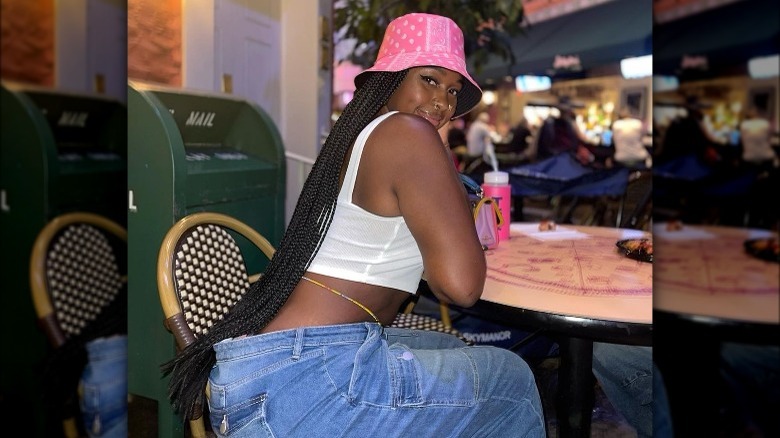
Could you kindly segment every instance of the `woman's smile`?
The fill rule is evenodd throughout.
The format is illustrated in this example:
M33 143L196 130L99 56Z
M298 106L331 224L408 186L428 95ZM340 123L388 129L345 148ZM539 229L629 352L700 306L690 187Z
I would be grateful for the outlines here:
M414 113L424 118L428 121L438 130L443 124L444 120L444 116L441 112L435 111L429 111L422 109L417 109Z

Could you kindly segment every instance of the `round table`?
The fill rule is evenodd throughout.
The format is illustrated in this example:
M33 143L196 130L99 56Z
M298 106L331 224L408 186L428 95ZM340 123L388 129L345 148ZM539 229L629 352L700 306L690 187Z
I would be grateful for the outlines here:
M511 228L511 239L501 242L495 250L487 251L487 275L482 300L544 313L644 326L652 323L652 308L653 264L627 258L616 246L618 240L649 237L648 233L637 230L587 226L559 225L553 231L538 231L539 223L512 223Z
M760 326L780 324L780 264L756 258L745 251L743 244L746 240L776 236L776 231L717 226L685 225L679 230L669 231L665 222L654 225L653 233L655 241L656 257L654 269L655 289L655 310L674 313L686 318L730 325L737 323Z
M499 243L497 248L486 252L487 278L481 299L474 307L465 311L509 325L538 328L557 336L560 348L559 389L556 403L560 435L589 437L593 402L592 351L594 341L641 345L652 345L652 264L626 257L616 245L619 240L650 237L648 233L637 230L559 224L554 231L539 231L539 223L511 223L511 239Z
M777 236L777 231L719 226L685 224L679 229L668 229L668 223L656 223L653 230L655 251L654 270L654 314L656 343L654 349L654 359L663 374L669 396L672 421L677 432L706 436L717 434L719 403L718 397L705 397L720 380L720 349L723 342L777 345L780 340L780 264L756 258L745 251L744 242L749 239Z

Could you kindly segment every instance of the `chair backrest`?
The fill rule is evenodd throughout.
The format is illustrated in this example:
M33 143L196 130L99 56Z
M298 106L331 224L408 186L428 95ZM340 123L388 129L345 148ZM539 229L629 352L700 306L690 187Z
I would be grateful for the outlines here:
M30 261L30 282L33 301L40 324L52 346L59 347L69 338L77 335L109 305L126 284L126 252L127 234L126 229L112 220L96 214L84 212L74 212L61 215L53 219L40 231L34 243Z
M653 178L651 170L638 170L630 173L625 193L621 199L616 222L616 227L625 228L644 229L648 225L650 217L652 213L652 186Z
M211 212L200 212L186 216L171 227L164 238L158 255L157 272L158 292L165 317L164 326L173 334L178 348L182 349L207 332L212 325L221 319L241 298L251 284L259 278L259 274L249 275L243 255L234 234L246 239L271 259L276 250L269 241L245 223L228 215ZM200 438L207 436L203 413L189 421L191 437ZM209 392L207 384L204 390L208 396Z
M165 236L158 256L157 273L158 291L165 316L165 326L174 335L178 347L183 348L208 331L211 326L218 321L239 301L250 285L259 275L249 276L241 250L232 232L245 238L252 243L270 259L275 250L268 240L243 222L224 214L209 212L190 214L177 222Z

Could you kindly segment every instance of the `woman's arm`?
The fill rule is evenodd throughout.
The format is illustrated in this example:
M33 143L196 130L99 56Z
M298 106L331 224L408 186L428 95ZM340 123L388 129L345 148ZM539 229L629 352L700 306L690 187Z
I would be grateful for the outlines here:
M422 253L426 279L433 293L442 301L465 307L473 305L480 297L484 286L486 267L484 253L477 237L473 220L464 189L441 138L434 127L423 118L408 114L395 114L378 126L369 138L364 151L358 176L361 193L353 193L353 201L366 208L365 204L371 206L370 211L386 213L390 217L394 212L403 216Z

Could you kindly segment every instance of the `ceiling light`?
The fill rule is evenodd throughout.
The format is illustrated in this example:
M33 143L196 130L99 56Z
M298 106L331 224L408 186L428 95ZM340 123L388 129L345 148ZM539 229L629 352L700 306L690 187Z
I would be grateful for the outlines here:
M759 57L750 59L748 62L748 70L751 78L761 78L778 77L778 64L780 61L780 55L773 55L771 56Z
M627 79L646 77L652 75L652 55L644 55L646 56L635 57L622 59L620 63L621 71L622 76Z

